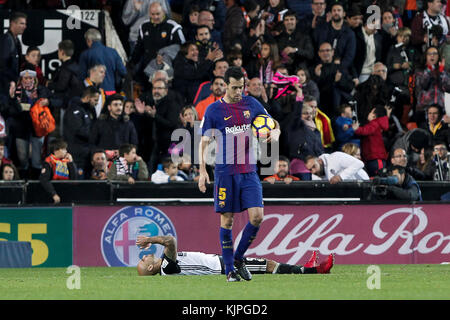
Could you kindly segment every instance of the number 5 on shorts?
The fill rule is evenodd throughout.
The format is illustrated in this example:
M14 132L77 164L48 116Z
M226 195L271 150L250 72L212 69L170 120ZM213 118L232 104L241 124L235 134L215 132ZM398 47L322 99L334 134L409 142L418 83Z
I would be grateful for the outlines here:
M226 198L226 188L219 188L219 192L218 196L219 200L225 200Z

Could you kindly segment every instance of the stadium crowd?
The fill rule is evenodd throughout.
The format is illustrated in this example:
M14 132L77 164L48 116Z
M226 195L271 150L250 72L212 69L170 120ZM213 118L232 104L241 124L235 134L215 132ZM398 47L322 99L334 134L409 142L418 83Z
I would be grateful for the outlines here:
M254 96L281 125L280 158L273 176L260 178L269 182L326 179L333 183L352 179L367 180L383 173L390 166L401 166L415 180L449 180L450 116L446 114L445 94L450 91L450 64L449 9L442 0L373 0L185 0L120 0L84 1L84 8L108 10L128 55L127 61L122 61L116 50L105 46L101 32L91 28L84 34L87 49L79 53L78 62L71 59L80 46L67 39L58 43L59 68L51 75L41 72L39 47L29 47L23 56L19 36L27 29L27 16L20 10L65 8L74 1L28 1L0 0L0 10L11 9L9 29L0 39L0 161L3 180L42 178L46 170L54 170L45 179L114 179L127 181L144 180L160 183L176 181L194 181L199 175L193 158L196 151L194 147L195 123L201 120L209 104L221 98L225 92L224 73L231 66L238 66L245 72L246 94ZM185 128L192 140L191 149L175 164L170 159L171 153L179 151L170 134L177 128ZM29 111L38 108L45 115L54 117L53 130L39 128L39 121L44 121ZM62 158L53 157L59 149L64 150ZM336 169L346 173L336 176Z

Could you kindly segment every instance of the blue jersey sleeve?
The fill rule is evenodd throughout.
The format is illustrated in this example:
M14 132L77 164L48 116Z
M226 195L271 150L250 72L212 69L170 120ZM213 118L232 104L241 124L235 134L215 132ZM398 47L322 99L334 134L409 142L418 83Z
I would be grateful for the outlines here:
M252 97L250 97L251 104L252 108L254 111L254 117L256 117L258 115L264 114L270 117L271 117L269 113L267 111L259 101Z

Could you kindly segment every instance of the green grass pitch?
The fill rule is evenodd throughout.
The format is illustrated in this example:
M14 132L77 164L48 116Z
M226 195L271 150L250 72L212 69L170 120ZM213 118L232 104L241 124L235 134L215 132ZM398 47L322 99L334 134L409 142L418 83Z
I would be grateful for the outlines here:
M253 281L245 282L226 283L225 276L170 276L138 277L135 268L82 267L80 275L80 289L67 289L67 280L72 275L67 273L65 268L0 269L0 300L26 300L30 299L45 300L106 300L110 299L191 300L318 300L326 299L331 300L399 300L431 299L435 300L450 299L450 265L380 265L380 289L368 289L367 282L371 274L367 273L368 265L335 265L330 274L302 275L254 275Z

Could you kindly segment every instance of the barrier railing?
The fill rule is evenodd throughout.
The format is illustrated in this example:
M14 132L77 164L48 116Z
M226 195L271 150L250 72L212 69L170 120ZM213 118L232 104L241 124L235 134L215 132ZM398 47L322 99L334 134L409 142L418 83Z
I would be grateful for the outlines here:
M61 198L61 204L101 204L157 202L208 203L212 202L213 196L213 184L209 185L205 194L198 190L197 183L191 182L181 182L166 184L155 184L151 182L137 182L132 185L123 182L113 181L54 181L53 184L58 194ZM273 184L263 182L263 195L265 200L272 203L281 202L285 203L306 202L367 202L373 185L369 182L344 182L332 185L327 182L317 181L300 181L287 185L281 182ZM0 205L16 205L49 204L53 202L51 198L43 189L39 181L18 181L16 182L0 182ZM450 191L450 182L419 182L424 201L440 201L443 194Z

